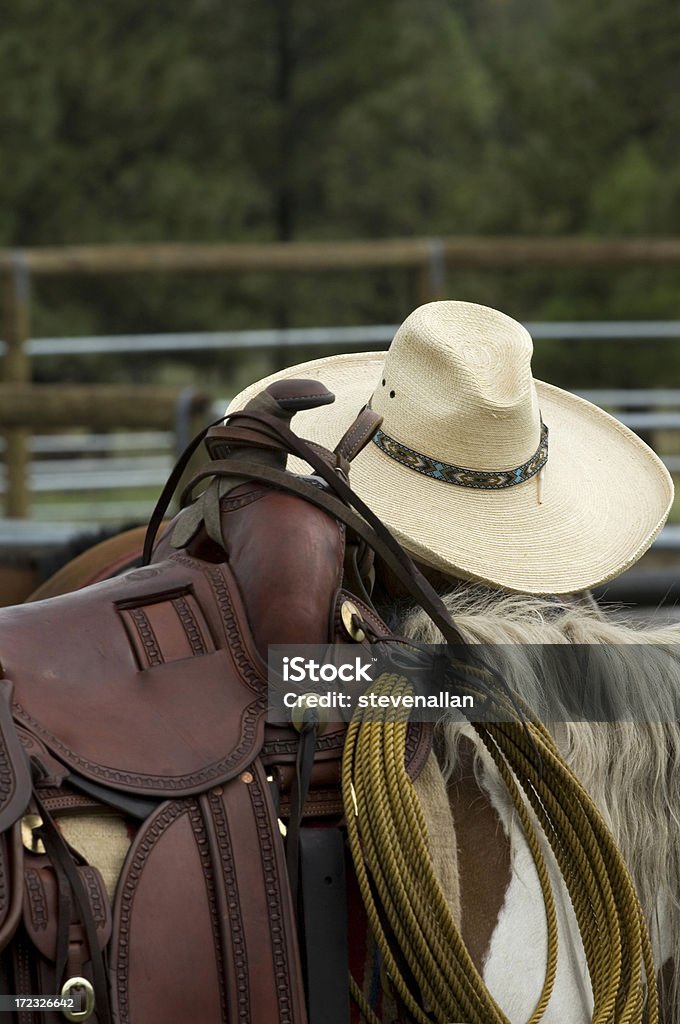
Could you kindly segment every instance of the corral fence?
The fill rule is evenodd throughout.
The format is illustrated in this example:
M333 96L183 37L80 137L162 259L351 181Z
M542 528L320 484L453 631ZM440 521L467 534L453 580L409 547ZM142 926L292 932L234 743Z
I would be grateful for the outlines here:
M9 517L27 517L30 507L28 436L40 430L50 407L51 427L66 426L76 409L83 425L88 424L90 415L111 429L126 423L136 429L153 429L177 401L177 394L143 393L137 389L102 390L51 387L48 391L31 384L31 281L41 277L163 273L257 273L338 272L345 270L399 268L410 270L416 276L418 299L423 302L443 296L447 268L492 268L667 265L680 263L680 239L603 239L546 238L538 239L479 237L253 244L154 244L46 248L0 251L0 339L4 340L3 382L0 386L0 432L5 438L4 458L6 469L5 510Z
M31 283L35 277L156 273L340 272L344 270L400 268L414 272L420 302L443 297L447 269L547 267L672 265L680 263L680 239L614 240L493 238L489 237L247 245L141 245L0 251L0 352L3 356L3 373L0 385L0 441L5 469L0 481L7 516L14 520L29 516L31 495L56 489L75 492L86 486L91 492L140 483L160 485L175 452L197 421L206 421L219 414L205 395L167 388L58 385L32 384L32 364L43 356L113 353L160 353L326 346L335 351L387 347L395 329L394 325L81 338L32 338L31 333ZM608 408L645 437L680 429L680 389L587 392L585 396ZM527 323L534 339L635 341L680 339L680 322ZM661 549L680 547L678 527L670 527L658 542ZM677 450L661 453L672 472L680 472L680 456ZM79 425L88 432L76 437L66 431ZM120 519L137 514L132 507L121 511ZM65 470L68 452L78 455Z
M87 425L87 433L37 433L30 436L28 485L33 498L56 491L67 497L82 492L110 492L162 486L178 451L183 448L198 425L221 416L231 396L215 400L194 391L151 388L136 388L134 402L129 401L129 388L106 386L95 388L17 385L8 397L2 416L6 426L30 428L35 398L38 394L41 430L57 430L79 423ZM38 361L43 357L123 353L190 353L216 350L232 352L329 346L333 351L387 348L398 325L372 325L363 327L342 327L152 335L30 339L25 346L30 357ZM582 396L608 409L658 448L671 473L680 473L680 388L636 389L606 389L579 391ZM648 322L530 322L525 325L535 340L588 341L589 345L616 337L617 343L680 339L680 321ZM50 518L102 519L147 518L149 501L111 498L86 505L81 501L50 508ZM7 477L0 465L0 494L7 490ZM678 440L664 451L669 438Z

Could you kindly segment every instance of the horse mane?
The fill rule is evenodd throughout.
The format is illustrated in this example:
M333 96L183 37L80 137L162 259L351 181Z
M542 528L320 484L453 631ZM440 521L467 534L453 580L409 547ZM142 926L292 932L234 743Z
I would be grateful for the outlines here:
M673 960L671 1006L680 988L680 775L680 725L675 719L673 698L680 688L680 625L637 626L585 602L494 592L472 585L462 585L444 596L445 604L468 642L485 644L484 659L494 661L494 646L499 660L495 665L508 683L532 708L541 707L544 690L543 675L555 670L556 660L545 644L591 645L599 669L611 682L620 706L631 709L633 722L547 721L565 758L603 812L633 876L647 920L658 966ZM461 737L471 735L471 727L450 718L440 724L443 776L452 776ZM410 609L400 625L406 635L427 643L442 643L442 636L422 609ZM475 767L480 779L494 767L480 749ZM630 644L645 648L631 656Z

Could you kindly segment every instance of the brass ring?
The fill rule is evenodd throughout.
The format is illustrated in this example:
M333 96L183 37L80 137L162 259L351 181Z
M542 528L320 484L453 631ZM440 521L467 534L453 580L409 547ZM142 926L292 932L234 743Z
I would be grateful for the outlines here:
M366 633L360 626L356 624L355 619L361 620L361 614L358 608L351 602L345 599L341 606L340 612L342 621L345 629L349 636L357 642L361 642L366 639Z

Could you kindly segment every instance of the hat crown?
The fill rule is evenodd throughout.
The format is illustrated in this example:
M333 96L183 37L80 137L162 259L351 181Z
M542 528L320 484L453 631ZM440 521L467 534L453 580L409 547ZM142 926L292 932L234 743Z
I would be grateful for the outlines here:
M443 300L419 307L400 325L386 358L383 375L373 395L371 406L384 417L382 428L390 437L430 458L468 469L490 471L515 468L532 457L540 441L541 419L536 388L531 374L532 339L523 326L501 312L477 304Z

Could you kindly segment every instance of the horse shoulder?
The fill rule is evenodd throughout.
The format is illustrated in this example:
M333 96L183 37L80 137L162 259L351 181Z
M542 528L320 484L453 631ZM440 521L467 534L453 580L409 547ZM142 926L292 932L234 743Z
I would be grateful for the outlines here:
M531 1016L544 984L547 959L547 932L544 903L532 855L508 794L500 780L475 756L476 748L470 740L460 740L456 769L449 783L449 798L455 829L461 897L461 931L470 954L495 1000L511 1021L521 1024ZM568 894L546 841L541 839L542 851L546 860L555 897L559 936L559 958L553 994L543 1019L546 1024L580 1024L592 1015L592 998L583 949Z

